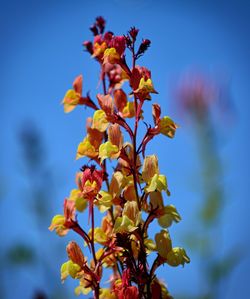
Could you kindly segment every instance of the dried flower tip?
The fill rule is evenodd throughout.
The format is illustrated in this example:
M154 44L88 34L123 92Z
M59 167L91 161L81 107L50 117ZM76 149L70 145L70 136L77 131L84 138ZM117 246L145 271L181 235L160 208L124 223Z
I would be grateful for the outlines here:
M86 51L90 53L92 56L93 52L93 46L92 42L88 41L85 41L83 44L84 48L85 46Z
M126 45L130 50L132 46L132 41L129 35L124 35L125 41L126 41Z
M91 30L94 36L98 35L98 29L96 25L94 23L89 29Z
M151 43L151 41L147 39L143 39L143 40L140 46L136 55L138 57L144 54L145 52L149 47Z
M105 28L106 22L104 18L100 16L96 18L96 25L99 29L101 34L103 33Z
M134 28L136 27L131 27L130 31L129 32L130 35L133 41L135 41L139 31L139 29Z

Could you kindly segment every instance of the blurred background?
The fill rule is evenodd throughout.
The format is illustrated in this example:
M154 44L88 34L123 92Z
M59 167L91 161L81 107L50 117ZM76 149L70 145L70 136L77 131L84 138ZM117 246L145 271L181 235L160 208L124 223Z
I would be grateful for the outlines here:
M85 161L75 161L77 145L85 135L85 118L92 115L92 111L78 108L68 115L64 114L60 102L77 75L84 74L83 93L90 91L93 97L97 93L99 66L83 51L82 42L92 38L89 28L96 16L102 15L107 21L107 29L119 35L126 33L132 25L140 29L139 39L148 38L153 44L139 63L151 69L155 89L160 93L151 100L160 104L164 115L170 115L180 126L173 141L161 136L149 146L147 154L158 154L161 173L166 174L172 196L167 200L176 206L183 219L180 223L170 228L174 246L185 246L192 262L184 268L162 267L158 274L166 282L174 298L209 298L214 299L249 298L250 268L249 202L247 184L249 180L249 134L248 127L250 72L250 5L249 1L155 1L151 0L69 1L17 1L0 1L0 18L1 114L0 181L0 298L6 299L23 298L74 298L72 280L60 285L60 266L67 258L64 245L76 236L70 233L66 238L59 238L47 230L53 215L61 212L64 199L75 185L74 178L76 172ZM144 108L146 118L151 119L151 104Z

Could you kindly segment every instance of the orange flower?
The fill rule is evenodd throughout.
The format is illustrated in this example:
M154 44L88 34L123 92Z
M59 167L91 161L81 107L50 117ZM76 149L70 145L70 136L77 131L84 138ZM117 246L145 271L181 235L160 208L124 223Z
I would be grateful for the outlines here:
M82 193L83 197L89 201L89 219L92 214L93 202L101 188L103 180L103 171L101 170L96 170L96 167L93 165L90 166L84 165L81 170L82 170L82 174L78 177L78 182L79 188Z

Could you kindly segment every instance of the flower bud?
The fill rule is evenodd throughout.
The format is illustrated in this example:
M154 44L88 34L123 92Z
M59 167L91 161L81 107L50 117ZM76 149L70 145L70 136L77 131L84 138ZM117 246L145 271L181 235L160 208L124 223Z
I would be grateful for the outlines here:
M94 23L89 29L91 30L94 36L98 35L98 30L96 25Z
M106 22L104 18L100 16L96 18L96 25L99 29L101 34L103 33L105 28Z
M83 44L84 48L85 46L86 51L90 53L92 56L93 52L93 46L92 42L88 41L85 41Z
M134 28L136 27L131 27L131 28L129 32L130 35L133 40L134 41L135 41L139 31L139 29Z
M66 248L69 259L74 263L78 265L82 268L83 266L86 262L83 254L80 247L79 246L76 242L72 241L67 245L67 247Z
M149 47L151 43L151 41L147 39L143 39L143 40L138 50L136 55L137 57L143 55L145 52Z
M156 155L149 155L151 156L147 156L144 161L142 173L142 177L145 182L149 182L152 177L156 174L159 174L158 161L158 159Z
M125 92L121 89L118 89L114 91L114 103L117 108L119 112L122 112L127 103L127 96Z

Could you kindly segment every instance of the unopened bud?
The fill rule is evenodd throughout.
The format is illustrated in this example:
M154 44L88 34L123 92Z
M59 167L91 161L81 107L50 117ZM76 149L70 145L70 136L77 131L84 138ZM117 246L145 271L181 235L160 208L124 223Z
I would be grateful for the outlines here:
M151 41L147 39L143 39L143 40L140 46L136 55L139 56L145 53L145 52L149 47L151 43Z
M106 22L104 18L100 16L96 18L96 24L99 29L101 34L103 33L105 28Z
M135 41L139 31L139 29L137 29L134 27L132 27L129 32L130 35L133 40L134 41Z
M98 29L96 25L94 23L90 28L90 29L92 32L94 36L98 35Z
M86 51L90 53L92 56L93 52L93 46L92 42L88 41L85 41L83 44L83 45L86 49Z
M125 39L126 45L128 48L131 48L132 44L132 41L129 35L124 35Z
M67 248L66 248L69 259L74 263L77 264L82 268L85 263L86 262L83 254L80 247L79 246L76 242L72 241L67 245Z

